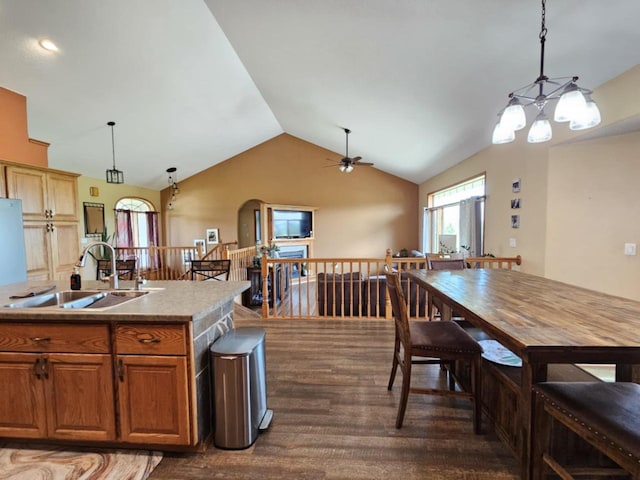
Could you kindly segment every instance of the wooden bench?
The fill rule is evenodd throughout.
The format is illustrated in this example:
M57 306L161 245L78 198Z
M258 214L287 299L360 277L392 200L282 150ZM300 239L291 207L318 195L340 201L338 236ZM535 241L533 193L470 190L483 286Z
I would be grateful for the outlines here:
M535 417L532 474L533 480L544 479L549 468L563 479L573 479L577 477L596 477L640 479L640 385L628 382L613 383L595 382L547 382L534 385L533 389L535 393ZM619 467L604 465L577 465L572 461L572 465L566 465L559 458L568 454L562 451L562 446L566 450L567 442L562 445L553 445L555 422L562 425L592 446L596 450L605 455Z

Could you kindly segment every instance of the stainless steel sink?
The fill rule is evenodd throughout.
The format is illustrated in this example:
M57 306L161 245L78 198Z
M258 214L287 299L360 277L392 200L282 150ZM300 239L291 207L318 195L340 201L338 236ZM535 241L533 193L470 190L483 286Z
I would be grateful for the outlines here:
M35 296L13 302L2 307L7 308L43 308L48 307L77 309L88 308L105 308L117 305L149 293L149 291L138 291L134 290L124 291L69 290Z
M147 294L150 292L146 291L137 291L130 290L126 291L113 291L101 292L92 296L83 298L70 302L61 305L62 308L84 308L91 309L106 308L121 304Z
M83 298L91 296L96 294L96 291L69 290L61 291L60 292L50 293L30 297L4 305L5 308L33 308L57 306Z

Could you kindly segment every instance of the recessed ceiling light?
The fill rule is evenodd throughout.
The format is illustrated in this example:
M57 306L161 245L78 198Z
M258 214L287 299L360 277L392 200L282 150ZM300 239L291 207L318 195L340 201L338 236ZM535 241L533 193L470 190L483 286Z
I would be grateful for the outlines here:
M42 39L39 41L39 45L46 50L54 52L58 52L58 47L51 40L47 39Z

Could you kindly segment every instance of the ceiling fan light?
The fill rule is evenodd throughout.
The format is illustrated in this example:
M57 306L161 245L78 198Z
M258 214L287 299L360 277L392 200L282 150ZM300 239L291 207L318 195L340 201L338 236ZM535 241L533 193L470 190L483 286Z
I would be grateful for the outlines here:
M495 124L495 126L492 137L492 144L500 144L509 143L515 140L515 131L504 127L500 121Z
M594 101L589 97L586 103L586 107L583 111L581 115L577 118L570 121L570 129L575 131L580 130L591 128L598 125L601 121L601 117L599 109Z
M526 117L523 105L521 103L516 97L512 97L504 111L500 119L500 123L504 125L505 128L515 131L522 129L526 124Z
M342 163L339 168L341 172L346 173L350 173L352 172L354 168L352 164L348 163Z
M554 120L558 122L564 122L579 118L586 107L586 101L584 96L575 83L570 83L564 90L558 101L554 114Z
M536 118L529 131L527 139L528 143L540 143L548 141L552 138L552 132L551 125L547 117L544 113L544 111L541 111Z

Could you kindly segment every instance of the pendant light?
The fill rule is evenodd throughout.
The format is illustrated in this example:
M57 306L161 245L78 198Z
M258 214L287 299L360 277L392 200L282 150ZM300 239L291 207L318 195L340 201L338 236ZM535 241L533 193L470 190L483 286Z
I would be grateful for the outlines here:
M499 119L493 131L492 143L496 144L509 143L515 139L515 132L525 127L526 123L526 117L525 108L534 105L537 109L537 114L528 134L527 140L531 143L545 142L552 138L552 128L544 109L552 101L557 101L553 117L556 122L569 122L570 130L580 130L590 128L599 124L601 120L599 109L591 97L593 91L577 86L578 76L549 79L544 73L544 57L547 29L545 24L546 18L546 0L541 0L542 7L541 28L539 35L541 48L540 59L540 74L534 82L509 94L509 101L507 105L499 114Z
M115 157L114 134L114 130L115 122L111 121L106 124L111 127L112 148L113 168L106 170L106 179L107 183L118 184L124 183L124 176L123 171L117 169L115 163Z
M168 182L171 187L171 198L168 207L171 211L174 207L174 202L175 204L177 194L181 192L180 191L177 181L177 172L176 174L177 168L175 167L171 167L166 170L168 177Z

